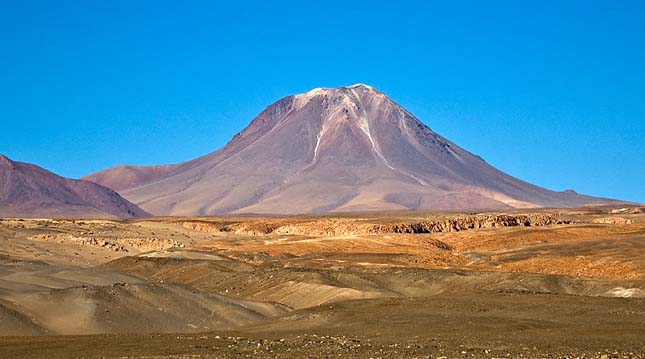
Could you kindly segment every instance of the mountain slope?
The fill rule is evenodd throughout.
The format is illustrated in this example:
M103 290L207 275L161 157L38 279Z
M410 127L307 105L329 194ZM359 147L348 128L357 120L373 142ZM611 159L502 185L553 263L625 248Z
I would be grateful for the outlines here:
M614 203L610 200L579 195L573 191L553 192L516 179L494 168L481 159L437 134L381 92L367 85L360 84L336 89L321 88L279 100L266 109L223 148L200 158L172 166L167 173L146 183L134 180L130 186L123 186L122 194L148 211L160 215L201 215L235 213L263 213L284 214L413 209L426 210L455 210L489 208L569 207L589 204Z
M136 166L125 165L118 166L92 174L83 178L85 180L100 184L116 191L119 191L153 182L167 174L174 167L171 165L149 166Z
M88 181L63 178L42 168L31 164L13 161L0 154L0 217L101 217L124 218L148 216L146 212L123 198L111 189Z

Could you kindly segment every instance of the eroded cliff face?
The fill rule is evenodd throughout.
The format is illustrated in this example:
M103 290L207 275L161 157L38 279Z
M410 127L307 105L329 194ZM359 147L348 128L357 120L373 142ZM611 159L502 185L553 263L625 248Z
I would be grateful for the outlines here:
M519 226L539 226L555 224L568 223L568 221L545 215L477 215L452 218L448 218L408 223L375 224L371 223L353 223L349 221L332 221L320 223L304 223L299 225L281 226L275 229L272 233L279 234L324 235L330 236L347 235L402 233L427 233L454 232L474 229Z
M309 220L305 219L292 219L288 221L283 219L260 219L249 221L237 221L233 220L228 222L216 220L212 221L180 221L179 225L190 229L214 233L229 232L254 236L271 234L317 236L336 236L399 233L429 233L454 232L477 229L522 226L542 226L571 223L572 221L545 214L492 214L490 215L461 215L453 217L439 217L425 220L411 221L384 221L387 223L376 223L367 218L340 218L328 219L322 218Z

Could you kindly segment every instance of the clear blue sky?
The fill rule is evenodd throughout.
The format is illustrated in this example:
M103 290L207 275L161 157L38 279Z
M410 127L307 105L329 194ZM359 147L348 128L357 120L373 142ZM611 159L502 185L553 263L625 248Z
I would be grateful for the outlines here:
M77 177L118 164L159 164L185 161L220 148L261 110L279 98L316 87L335 87L361 82L377 87L413 112L432 129L516 177L555 190L574 189L582 193L645 202L645 2L641 1L288 1L71 1L0 0L0 152L20 161L33 162L67 177Z

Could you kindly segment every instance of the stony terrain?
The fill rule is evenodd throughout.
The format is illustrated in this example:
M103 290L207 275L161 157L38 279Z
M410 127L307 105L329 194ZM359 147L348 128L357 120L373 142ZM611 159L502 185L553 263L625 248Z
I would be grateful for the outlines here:
M0 357L87 358L234 358L241 357L472 358L519 357L532 358L645 358L645 217L641 208L591 208L494 213L402 213L311 217L220 217L152 218L141 220L98 220L0 219Z

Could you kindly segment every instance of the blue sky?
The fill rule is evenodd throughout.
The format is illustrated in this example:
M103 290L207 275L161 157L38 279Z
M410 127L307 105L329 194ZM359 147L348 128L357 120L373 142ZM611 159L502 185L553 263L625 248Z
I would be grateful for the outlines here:
M218 149L252 120L262 109L281 97L319 87L336 87L361 82L382 90L414 113L431 128L504 171L522 179L555 190L574 189L582 193L645 202L645 3L641 1L262 1L0 1L0 152L20 161L32 162L65 176L77 177L118 164L158 164L184 161Z

